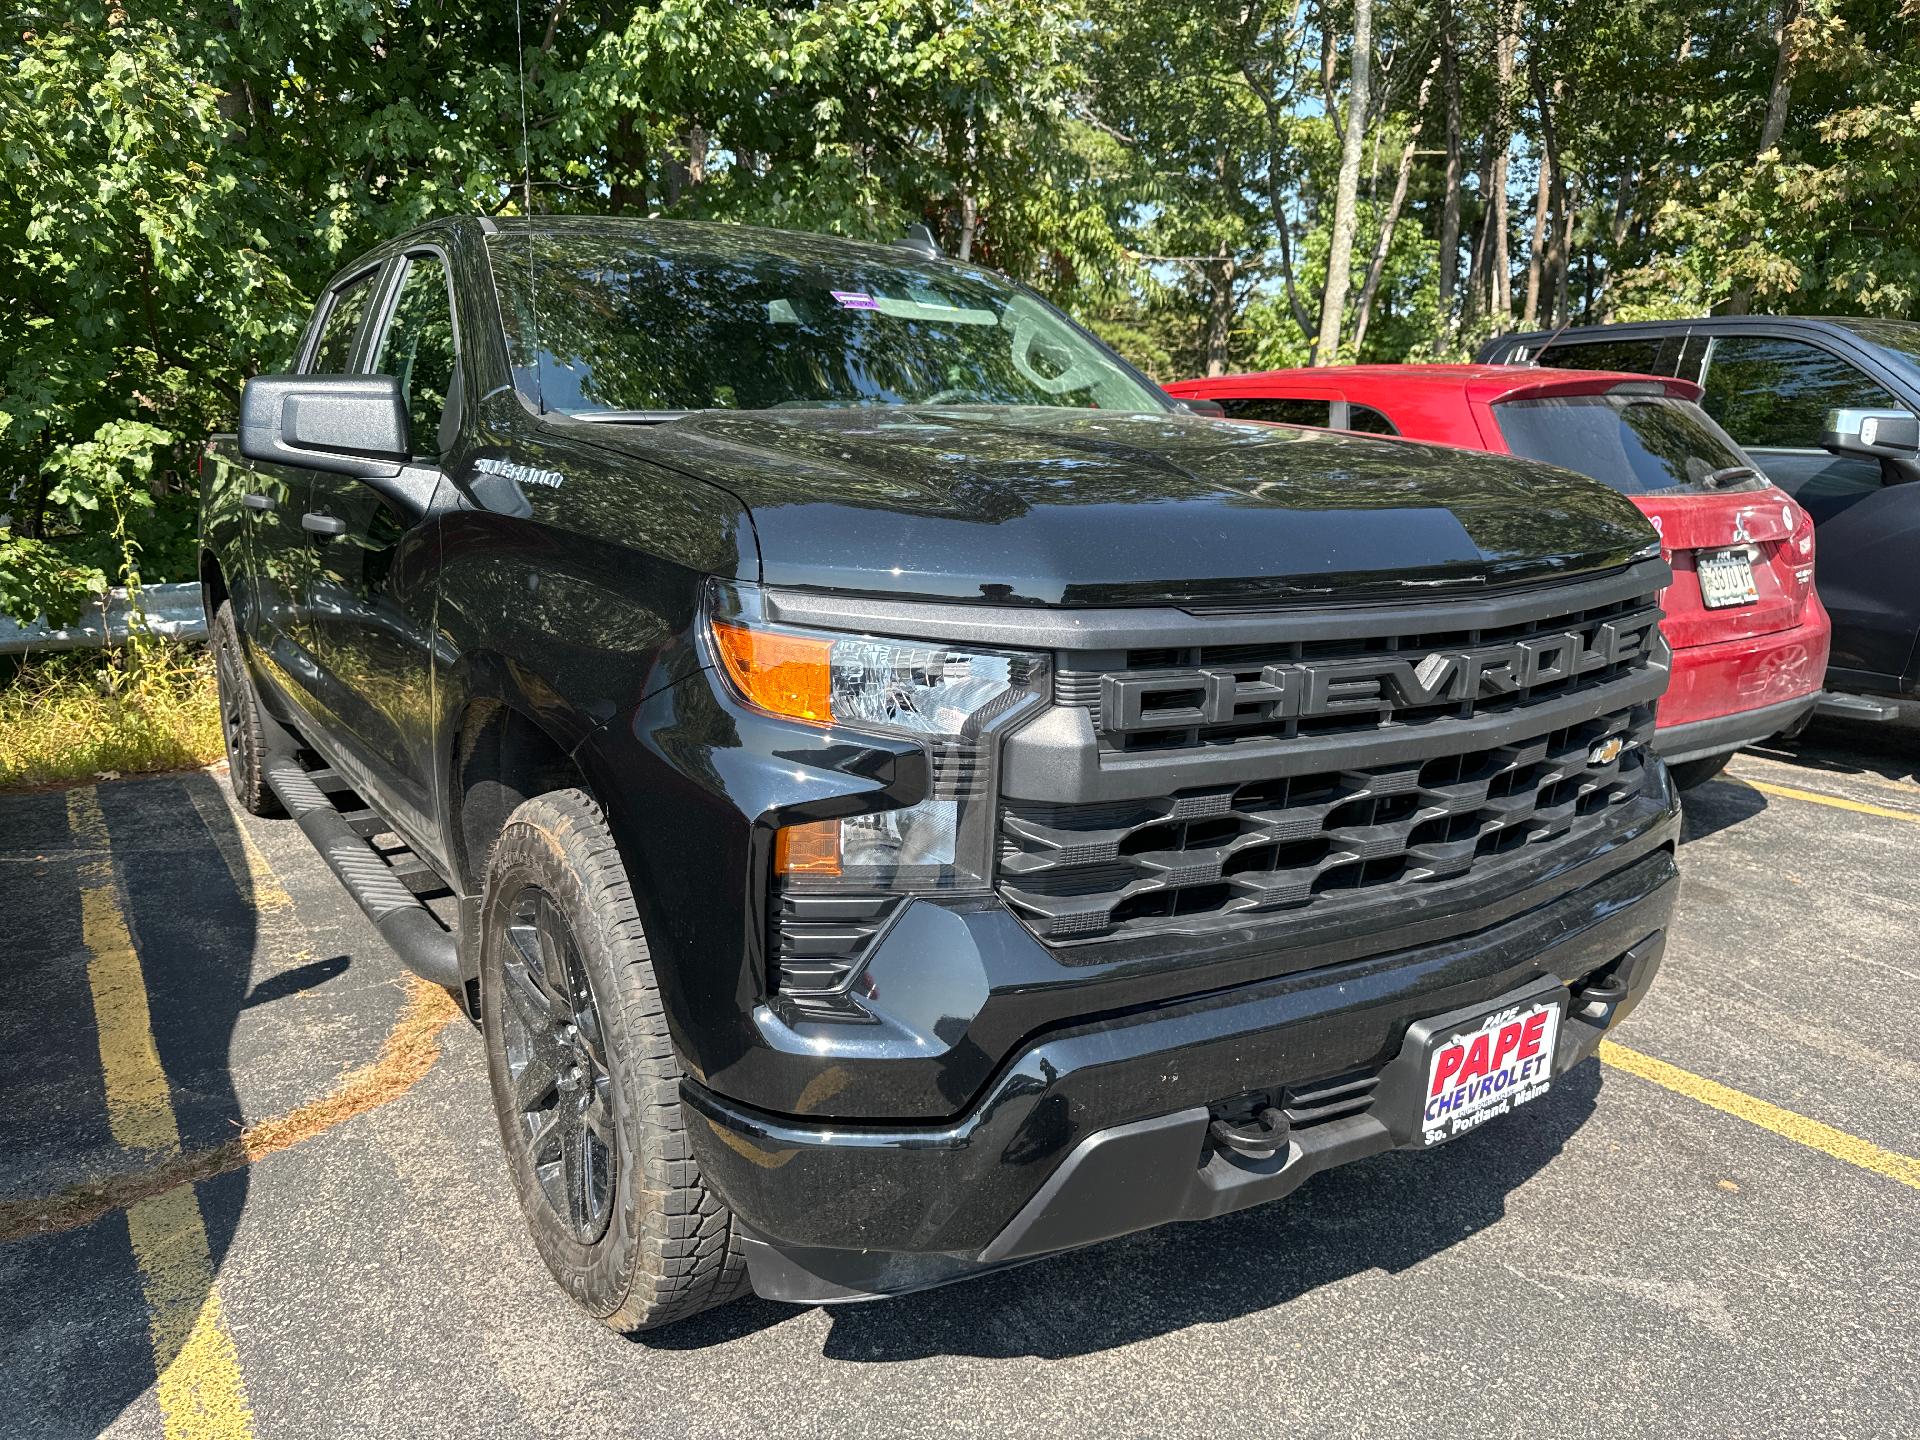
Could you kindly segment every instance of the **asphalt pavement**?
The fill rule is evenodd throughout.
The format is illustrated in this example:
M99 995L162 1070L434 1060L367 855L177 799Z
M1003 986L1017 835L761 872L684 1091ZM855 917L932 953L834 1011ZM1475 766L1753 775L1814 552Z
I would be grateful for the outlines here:
M1318 1177L1286 1201L1208 1222L1170 1227L922 1296L835 1310L743 1301L665 1332L627 1340L575 1311L526 1241L498 1151L479 1038L440 993L410 981L292 825L240 816L219 775L194 773L0 798L0 1436L577 1436L1835 1434L1920 1433L1920 1099L1920 726L1822 725L1794 745L1746 754L1689 800L1682 908L1656 988L1607 1049L1523 1111L1432 1153L1383 1155Z

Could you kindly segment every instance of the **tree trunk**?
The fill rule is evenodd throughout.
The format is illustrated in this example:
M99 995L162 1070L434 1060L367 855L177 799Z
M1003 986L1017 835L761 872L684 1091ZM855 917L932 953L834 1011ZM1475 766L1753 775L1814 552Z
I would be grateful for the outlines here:
M1553 297L1548 316L1548 324L1562 324L1568 317L1568 267L1573 219L1568 201L1566 178L1560 152L1554 107L1563 92L1563 85L1557 80L1550 95L1543 78L1539 58L1540 46L1537 39L1528 50L1528 77L1540 115L1545 168L1544 175L1550 179L1549 197L1555 222L1552 231L1553 241L1545 271L1553 287Z
M1592 307L1597 311L1598 323L1611 323L1614 317L1611 281L1616 270L1621 266L1624 247L1634 228L1637 186L1634 174L1630 171L1620 179L1608 228L1608 242L1604 257L1604 268L1590 286Z
M1478 172L1478 192L1481 202L1481 214L1470 255L1463 291L1462 324L1468 327L1475 323L1484 309L1493 208L1490 197L1494 160L1490 143L1488 153L1484 156Z
M1206 326L1204 345L1207 377L1216 377L1229 373L1231 333L1234 316L1234 284L1237 268L1236 260L1223 240L1216 258L1207 266L1208 288Z
M1778 21L1773 30L1773 40L1776 47L1776 62L1770 86L1766 113L1756 156L1764 155L1777 146L1784 132L1791 101L1794 63L1792 28L1799 16L1800 0L1782 0ZM1745 314L1749 312L1753 293L1752 281L1741 281L1733 287L1726 313ZM1742 240L1742 246L1751 242L1751 236Z
M970 261L977 231L978 221L977 201L970 188L963 182L959 196L960 225L956 256L962 262Z
M1512 311L1508 174L1513 122L1511 93L1514 79L1520 17L1524 0L1512 0L1511 6L1502 6L1500 13L1501 31L1496 50L1496 76L1499 92L1496 115L1494 166L1489 198L1493 207L1488 282L1488 316L1501 326L1510 323Z
M610 158L609 206L614 214L647 214L649 207L646 141L644 123L637 124L634 111L623 108L617 117Z
M1314 365L1337 363L1342 323L1348 295L1356 224L1357 190L1365 137L1372 40L1372 0L1354 0L1354 22L1349 93L1330 237L1327 279L1322 298L1319 333L1313 352Z
M1352 347L1357 358L1360 354L1369 325L1371 312L1381 282L1393 239L1407 196L1419 139L1423 130L1433 80L1442 63L1437 52L1422 80L1414 106L1414 122L1400 156L1394 189L1384 216L1357 306Z
M1283 112L1269 85L1263 82L1250 63L1242 61L1241 73L1250 91L1259 99L1266 117L1267 156L1264 168L1269 209L1278 249L1283 287L1289 310L1303 338L1311 342L1316 332L1314 315L1297 282L1292 250L1292 222L1287 210L1286 198L1279 158L1283 152L1282 131Z
M1549 216L1550 164L1544 150L1540 157L1533 222L1529 251L1526 294L1521 321L1522 328L1531 329L1537 327Z
M1440 333L1434 338L1440 343L1453 328L1452 312L1459 279L1459 249L1461 230L1461 189L1463 177L1459 67L1451 7L1442 10L1440 43L1443 66L1446 112L1444 192L1439 237L1438 319Z

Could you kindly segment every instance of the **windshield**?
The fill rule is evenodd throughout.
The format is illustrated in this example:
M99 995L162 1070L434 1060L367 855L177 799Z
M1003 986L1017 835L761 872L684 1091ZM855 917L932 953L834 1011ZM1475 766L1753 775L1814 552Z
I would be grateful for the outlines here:
M625 236L562 232L534 236L504 233L491 237L492 257L516 384L524 397L546 409L576 414L931 404L1070 407L1159 412L1167 403L1052 307L1001 278L976 269L809 237L764 237L719 226ZM537 313L527 294L537 284Z
M1767 483L1763 477L1726 474L1750 464L1728 435L1694 403L1665 396L1610 393L1507 401L1492 408L1512 453L1573 470L1630 495L1692 490L1757 488Z

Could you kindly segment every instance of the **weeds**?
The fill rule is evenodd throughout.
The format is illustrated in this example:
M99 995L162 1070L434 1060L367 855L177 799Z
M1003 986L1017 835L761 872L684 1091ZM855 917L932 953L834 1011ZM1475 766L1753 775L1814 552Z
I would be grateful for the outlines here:
M145 639L118 652L51 655L25 662L11 680L0 684L0 788L201 766L221 758L223 747L212 664L208 652Z

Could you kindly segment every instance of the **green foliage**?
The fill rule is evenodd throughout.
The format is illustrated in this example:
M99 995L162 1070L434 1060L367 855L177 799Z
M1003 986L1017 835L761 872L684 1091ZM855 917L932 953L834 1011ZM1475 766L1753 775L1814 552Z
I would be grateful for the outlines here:
M0 95L0 610L67 617L107 583L192 577L196 452L207 432L228 427L245 377L284 365L316 294L346 259L389 235L452 212L571 211L706 218L892 239L909 222L1062 300L1156 377L1305 362L1317 318L1350 67L1353 0L842 0L750 5L724 0L525 0L524 29L500 0L323 0L158 6L111 0L26 0L12 9ZM1401 154L1410 168L1359 359L1454 358L1523 309L1530 261L1542 272L1537 324L1691 313L1721 305L1920 316L1920 0L1374 0L1373 73L1347 324L1354 335L1368 263L1390 222ZM1552 151L1561 166L1567 246L1533 233L1534 201ZM1457 215L1461 284L1443 300L1439 237ZM1499 153L1510 154L1503 247L1486 178ZM1779 142L1761 145L1777 74L1787 81ZM1452 132L1462 180L1449 197L1444 160ZM1504 39L1516 62L1503 83L1496 62Z

